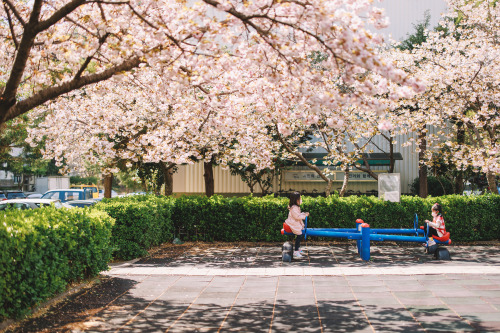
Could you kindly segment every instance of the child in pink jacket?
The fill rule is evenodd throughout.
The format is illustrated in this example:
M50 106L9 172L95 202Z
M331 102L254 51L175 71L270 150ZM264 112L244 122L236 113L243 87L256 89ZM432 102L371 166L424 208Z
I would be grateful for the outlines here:
M296 236L295 246L295 250L293 254L293 258L299 258L303 257L300 250L300 243L304 238L302 231L305 226L303 221L310 214L307 212L302 213L300 207L302 202L301 197L299 192L293 192L290 196L289 207L288 205L289 213L288 217L285 222Z

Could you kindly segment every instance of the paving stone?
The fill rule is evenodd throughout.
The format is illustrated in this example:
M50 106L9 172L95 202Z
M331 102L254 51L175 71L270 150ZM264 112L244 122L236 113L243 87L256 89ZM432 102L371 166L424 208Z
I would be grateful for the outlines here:
M459 319L455 320L450 320L442 319L438 321L421 321L419 320L420 324L426 329L426 332L470 332L477 331L476 328L464 321Z
M385 293L389 291L389 289L387 286L383 285L378 285L380 286L351 286L352 291L356 294L359 293L364 293L368 292L373 293Z
M374 332L402 332L406 333L423 332L429 332L422 327L422 326L417 323L401 322L395 322L393 323L386 323L382 324L372 323L371 327L373 327Z
M357 303L352 305L326 306L322 305L318 305L319 316L323 319L332 319L330 320L336 319L349 320L353 319L358 320L363 320L367 318L361 313L361 308Z
M312 317L310 316L317 317L318 315L318 311L317 307L315 303L311 303L297 304L295 300L291 300L290 303L276 303L273 310L275 318L291 318Z
M474 292L469 290L463 289L444 289L446 290L438 289L433 289L432 292L435 296L440 297L472 297L476 296Z
M305 317L275 317L274 316L271 327L271 332L321 332L321 326L319 318Z
M500 322L496 321L491 322L489 321L483 321L479 322L473 322L472 325L473 327L477 328L478 331L485 332L500 332Z
M350 300L354 301L355 297L353 293L349 291L345 291L347 292L316 292L316 299L319 301L341 301Z
M492 305L490 304L454 304L449 306L459 314L476 313L496 313L500 316L499 310Z
M366 299L358 299L358 301L361 305L361 306L365 307L368 305L386 306L387 305L400 305L400 303L397 299L393 298L368 298Z
M446 305L442 304L440 305L420 305L410 306L406 307L407 310L411 312L416 314L423 313L450 313L453 311Z
M324 332L373 332L372 328L366 319L355 320L351 320L347 318L339 317L338 318L326 319L321 319L321 324Z
M427 290L421 290L421 291L401 292L393 292L394 296L399 298L412 299L419 299L432 298L433 296L432 292L431 292Z
M386 283L387 288L392 291L400 292L404 292L419 291L423 290L425 288L423 286L417 283L409 283L407 282L403 283L398 281L398 283L397 284L391 283Z
M467 319L471 321L486 321L491 322L496 321L500 322L500 316L498 313L486 312L471 312L461 315L462 317Z
M406 306L410 306L431 305L441 305L444 303L440 300L435 298L406 298L398 297L399 301Z
M268 323L238 322L240 323L231 323L227 324L225 323L220 331L221 333L224 332L245 332L254 333L269 332L270 328L270 322Z
M500 298L500 290L472 290L472 293L477 296L492 298Z
M268 291L258 292L242 290L238 295L238 299L247 298L254 299L258 298L259 299L274 299L275 297L275 291Z
M456 304L485 304L487 303L483 300L479 298L469 297L443 297L439 298L443 301L443 303L451 305Z

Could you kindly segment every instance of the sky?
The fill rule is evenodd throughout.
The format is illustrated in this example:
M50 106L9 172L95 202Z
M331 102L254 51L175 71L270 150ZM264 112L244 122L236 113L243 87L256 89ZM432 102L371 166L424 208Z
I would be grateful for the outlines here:
M385 8L386 14L389 18L390 22L390 26L387 28L379 31L387 35L392 35L392 38L398 41L404 39L409 34L414 32L413 26L424 20L424 14L426 10L430 10L431 19L429 28L435 27L439 21L442 13L446 11L447 3L443 0L384 0L380 3L373 3L377 7Z

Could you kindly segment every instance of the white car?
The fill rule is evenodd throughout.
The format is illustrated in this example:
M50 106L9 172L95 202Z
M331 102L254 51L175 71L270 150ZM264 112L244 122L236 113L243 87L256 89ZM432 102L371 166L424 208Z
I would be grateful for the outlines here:
M118 197L118 193L116 191L112 190L111 191L111 196L112 198L117 197ZM100 189L102 190L99 190L99 198L102 198L100 199L104 198L104 190Z
M463 195L479 195L483 194L483 191L475 186L474 186L469 182L467 182L464 187Z
M57 208L74 208L70 206L63 203L57 199L49 199L33 198L31 199L17 199L5 200L0 202L0 211L8 209L17 209L21 210L28 209L35 209L49 206L52 204Z

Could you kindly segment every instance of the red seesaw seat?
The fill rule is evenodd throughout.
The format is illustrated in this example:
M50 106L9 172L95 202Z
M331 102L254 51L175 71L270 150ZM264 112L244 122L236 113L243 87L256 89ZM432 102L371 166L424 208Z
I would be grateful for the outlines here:
M439 241L443 243L450 244L451 244L450 234L451 233L447 232L441 237L433 236L434 239Z
M441 237L435 236L433 236L433 239L438 241L442 243L449 244L451 244L450 234L451 233L447 232ZM424 230L425 227L424 226L420 226L420 229Z
M283 229L281 229L281 232L282 236L285 232L289 233L293 233L291 229L288 225L289 224L283 223Z

